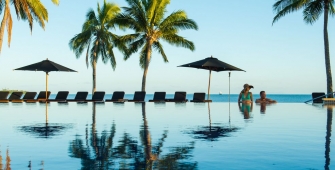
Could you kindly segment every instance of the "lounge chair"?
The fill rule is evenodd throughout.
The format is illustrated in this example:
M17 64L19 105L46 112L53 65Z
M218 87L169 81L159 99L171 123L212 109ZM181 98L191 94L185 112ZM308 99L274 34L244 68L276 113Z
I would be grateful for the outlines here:
M37 99L26 99L25 102L27 103L42 102L40 103L45 102L46 102L46 99L47 101L51 93L49 90L47 93L47 98L46 95L46 91L40 91L40 92L37 97Z
M187 99L186 98L186 92L177 91L176 93L175 91L174 99L167 99L164 101L169 102L186 102L189 100Z
M191 102L212 102L212 100L205 100L206 93L194 93L193 98L194 99L189 101Z
M37 93L35 92L26 92L22 99L12 99L11 102L14 103L21 103L28 100L34 100Z
M69 93L69 91L59 91L56 96L55 99L49 99L48 102L65 102L67 99L67 97Z
M94 92L94 93L92 97L92 99L86 100L84 101L89 102L104 102L104 100L105 92L103 91L98 91Z
M8 99L9 101L16 100L20 100L23 94L23 92L12 92L9 98Z
M323 103L323 102L322 98L326 98L325 93L321 92L314 92L312 93L313 103ZM317 98L319 99L314 99ZM322 96L324 97L321 97ZM319 97L321 98L318 98Z
M123 91L115 91L115 93L114 91L111 99L106 99L105 102L124 102L124 98L125 92Z
M153 100L149 100L149 102L165 102L165 100L166 92L155 92L154 95Z
M126 100L129 102L146 102L144 101L145 99L146 92L144 91L136 91L134 95L133 100Z
M21 96L22 96L23 92L12 92L8 99L0 99L0 103L7 103L13 100L20 100Z
M9 94L9 91L0 91L0 103L8 103L8 99L7 98Z
M78 102L82 103L86 102L86 99L88 95L88 92L80 91L78 92L77 93L74 99L68 99L64 102Z

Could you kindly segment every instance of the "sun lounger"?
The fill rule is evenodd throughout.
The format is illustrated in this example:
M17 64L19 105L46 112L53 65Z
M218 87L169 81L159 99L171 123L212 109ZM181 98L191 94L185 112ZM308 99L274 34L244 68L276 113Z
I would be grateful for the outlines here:
M149 102L165 102L165 100L166 92L155 92L154 95L153 100L149 100Z
M194 99L189 101L191 102L212 102L212 100L205 100L206 93L194 93L193 98Z
M0 99L0 103L7 103L13 100L20 100L21 96L22 96L23 92L12 92L8 99Z
M111 99L106 99L105 102L124 102L124 98L125 92L123 91L115 91L115 93L114 91Z
M146 92L144 91L136 91L134 95L133 100L126 100L129 102L146 102L144 101L145 99Z
M177 91L176 93L175 91L174 99L167 99L164 101L169 102L186 102L189 100L187 99L186 98L186 92Z
M82 103L86 102L86 99L88 95L88 92L80 91L78 92L77 93L74 99L68 99L64 102L77 102Z
M26 92L22 99L12 99L11 102L14 103L21 103L28 100L35 100L35 97L37 93L35 92Z
M7 98L9 94L9 91L0 91L0 103L8 103L8 99Z
M40 92L37 97L37 99L26 99L25 102L27 103L42 102L40 103L45 102L46 102L46 98L48 100L49 97L51 93L49 90L47 93L47 98L46 96L46 92L44 91L40 91Z
M55 99L50 99L47 101L52 102L65 102L67 99L67 97L69 93L69 91L59 91L56 96Z
M103 91L98 91L94 92L94 93L92 97L93 98L85 101L87 102L104 102L104 100L105 92Z
M321 92L314 92L312 93L313 103L323 103L323 102L322 98L326 98L325 93ZM322 96L324 97L321 97ZM315 99L316 98L318 99Z

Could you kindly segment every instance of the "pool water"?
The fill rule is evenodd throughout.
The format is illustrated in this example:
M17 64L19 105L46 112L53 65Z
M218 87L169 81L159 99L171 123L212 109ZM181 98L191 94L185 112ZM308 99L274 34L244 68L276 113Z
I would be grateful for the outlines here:
M320 105L315 105L296 103L279 103L274 105L262 106L255 104L249 109L240 109L237 103L217 103L127 103L83 104L71 103L65 104L51 103L47 105L38 103L28 104L20 104L16 103L0 104L0 169L7 167L14 169L133 169L330 169L335 168L334 163L330 160L335 159L332 129L332 122L333 108Z

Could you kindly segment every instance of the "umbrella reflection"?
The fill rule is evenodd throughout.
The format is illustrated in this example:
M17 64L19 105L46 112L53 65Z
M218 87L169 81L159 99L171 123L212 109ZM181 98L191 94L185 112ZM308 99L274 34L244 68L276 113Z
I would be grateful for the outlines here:
M212 141L216 141L221 137L229 137L231 132L235 132L239 130L240 128L230 126L232 125L227 126L217 123L216 124L212 124L211 120L210 107L210 103L208 103L208 110L209 122L209 126L200 126L195 130L188 132L186 133L192 134L195 139L199 139ZM229 123L230 121L230 114L229 116Z
M40 123L24 126L20 126L19 125L18 130L29 134L34 136L38 138L49 138L53 136L61 135L66 129L72 128L72 124L58 123L48 123L48 103L46 103L45 106L45 123Z
M324 138L326 138L325 149L325 169L328 170L329 170L330 160L331 160L330 157L330 148L331 138L332 122L333 111L333 107L327 107L327 124L326 129L327 129L326 133L326 137Z
M93 106L93 120L91 133L90 134L86 128L86 142L85 142L77 136L75 140L71 141L69 147L70 157L81 158L82 169L197 169L197 162L188 162L187 160L192 157L191 153L194 148L194 143L192 143L188 146L180 146L171 148L169 152L163 155L162 148L167 136L168 131L164 131L161 137L156 144L152 143L148 122L146 118L146 114L145 103L142 103L142 109L143 125L141 125L140 134L140 140L135 140L137 139L132 137L127 132L123 133L117 144L114 144L114 138L116 130L116 124L113 122L110 132L103 131L100 137L95 129L96 124L95 121L95 106Z

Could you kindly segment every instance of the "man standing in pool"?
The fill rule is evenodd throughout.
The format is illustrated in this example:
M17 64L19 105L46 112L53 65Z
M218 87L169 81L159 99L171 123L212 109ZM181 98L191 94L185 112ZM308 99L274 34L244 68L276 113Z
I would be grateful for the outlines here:
M265 91L261 91L260 94L260 98L255 101L257 103L263 103L268 104L273 103L277 103L277 101L267 98L266 99L266 95Z

